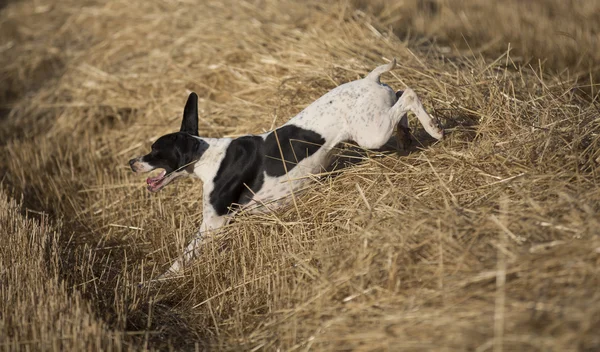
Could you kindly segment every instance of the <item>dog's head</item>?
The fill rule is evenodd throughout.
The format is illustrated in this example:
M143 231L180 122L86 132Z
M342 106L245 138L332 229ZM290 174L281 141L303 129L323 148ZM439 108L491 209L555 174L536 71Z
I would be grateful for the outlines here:
M177 178L186 175L193 173L194 165L208 148L208 143L198 137L198 98L195 93L191 93L188 98L184 111L183 118L180 131L162 136L152 145L150 153L143 156L131 159L129 162L131 169L136 173L140 173L149 172L156 169L163 169L157 176L147 178L147 189L152 192L158 191Z

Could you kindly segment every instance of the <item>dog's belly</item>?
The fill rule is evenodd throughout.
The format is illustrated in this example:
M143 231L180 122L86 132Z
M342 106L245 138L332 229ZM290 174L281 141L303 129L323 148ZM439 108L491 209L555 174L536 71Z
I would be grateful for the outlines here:
M275 210L289 204L292 200L292 196L298 196L316 176L315 175L324 170L329 159L329 150L323 147L318 151L309 157L304 159L285 175L275 177L269 176L265 172L264 177L264 182L260 190L257 191L251 201L242 208L253 213L262 213Z
M276 210L288 204L292 201L292 194L297 195L305 186L307 182L306 180L296 180L287 182L284 177L270 177L266 176L264 186L260 191L256 193L251 202L245 205L243 208L252 213L265 213Z

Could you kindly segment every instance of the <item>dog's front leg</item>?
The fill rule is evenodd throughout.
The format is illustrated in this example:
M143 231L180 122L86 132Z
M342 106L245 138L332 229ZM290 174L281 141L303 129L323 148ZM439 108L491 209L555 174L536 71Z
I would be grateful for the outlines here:
M167 271L160 276L157 280L172 278L183 274L183 269L192 259L198 255L206 239L214 235L215 231L226 223L227 219L225 216L219 216L210 208L205 208L202 224L197 234L188 245L181 256L175 261Z

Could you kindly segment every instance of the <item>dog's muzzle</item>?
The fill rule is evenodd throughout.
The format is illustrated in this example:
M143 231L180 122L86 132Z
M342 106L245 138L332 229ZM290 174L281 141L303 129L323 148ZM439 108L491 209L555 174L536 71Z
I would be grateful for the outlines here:
M144 165L139 161L139 158L136 158L129 160L129 163L130 167L134 173L142 172L145 171Z
M129 164L132 170L132 171L136 172L136 167L135 165L137 161L137 159L131 159L130 161L129 159Z
M156 167L144 161L143 162L143 157L137 157L139 158L130 159L129 164L133 172L137 174L138 173L142 173L149 172L155 169L156 169Z

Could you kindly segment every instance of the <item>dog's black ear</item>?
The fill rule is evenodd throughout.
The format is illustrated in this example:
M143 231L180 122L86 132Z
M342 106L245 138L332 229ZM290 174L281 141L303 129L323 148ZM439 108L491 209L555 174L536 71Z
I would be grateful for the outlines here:
M196 93L192 92L189 96L184 109L183 118L181 126L180 132L184 132L198 137L198 97Z

